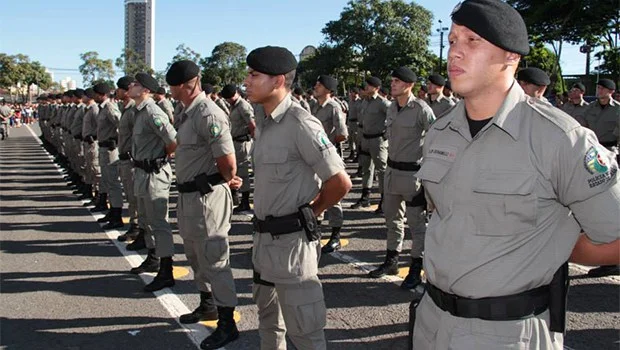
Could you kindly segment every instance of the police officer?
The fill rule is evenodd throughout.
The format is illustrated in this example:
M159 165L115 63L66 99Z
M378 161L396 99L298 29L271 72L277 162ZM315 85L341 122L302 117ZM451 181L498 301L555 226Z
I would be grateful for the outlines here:
M357 151L359 142L358 133L358 116L360 112L361 104L362 100L359 93L359 89L355 87L349 91L349 107L347 117L347 121L348 133L349 135L348 139L350 154L347 160L350 161L357 161Z
M267 46L253 50L246 59L249 71L244 83L250 102L259 104L255 112L257 126L253 154L255 173L255 205L253 257L254 275L253 296L258 306L259 328L262 349L286 349L285 332L297 349L326 349L324 330L326 321L326 311L321 283L317 276L320 245L316 219L323 211L339 202L351 187L351 182L345 171L344 163L329 140L320 122L298 104L291 100L290 93L297 63L292 53L284 48Z
M134 170L131 155L133 128L135 124L136 112L134 100L130 98L128 93L130 84L135 80L130 76L123 76L117 82L117 88L115 92L116 98L119 102L122 115L119 122L118 131L119 173L126 200L128 202L129 222L130 226L128 230L117 238L119 241L136 240L140 235L140 241L144 242L144 225L140 229L138 219L137 198L134 191Z
M97 134L99 158L99 163L101 170L101 176L100 201L99 205L90 210L94 212L107 210L106 198L109 199L110 206L110 210L104 217L99 219L98 222L108 222L103 229L109 229L123 227L122 214L123 201L122 194L122 188L119 176L118 163L119 163L118 152L118 126L120 121L121 113L117 105L110 100L108 95L111 89L106 83L100 83L92 87L96 94L95 100L100 106L99 113L97 117Z
M145 233L145 242L148 249L147 257L140 266L134 268L130 271L135 274L158 271L153 281L143 289L147 292L151 292L174 286L173 265L174 246L171 227L168 221L168 210L169 194L172 178L172 170L167 158L176 148L176 132L170 123L168 117L155 103L151 96L159 87L157 81L151 76L145 73L138 73L129 87L129 97L134 99L136 112L132 138L132 149L131 154L134 160L134 190L137 198L140 221L144 221Z
M306 111L311 112L311 108L307 101L305 99L303 95L303 89L300 87L295 87L293 90L292 96L295 97L295 98L298 102Z
M554 107L526 95L514 78L521 57L529 53L528 35L524 21L516 10L500 0L467 0L457 6L451 15L453 23L449 35L448 70L454 91L465 99L432 125L424 142L423 163L417 175L435 209L426 231L424 264L427 281L426 292L417 307L412 340L414 349L494 349L518 346L524 349L562 349L568 272L567 261L582 230L594 241L602 243L616 241L620 236L618 217L620 190L616 163L611 153L598 143L594 134Z
M230 111L224 100L221 99L217 94L215 90L215 87L211 84L207 83L202 85L202 88L208 98L212 99L216 104L219 107L228 115L230 114Z
M251 160L250 152L252 147L252 140L256 125L254 119L254 110L250 103L240 97L236 85L228 84L222 90L222 96L231 107L229 116L230 122L230 130L234 144L237 164L237 175L243 180L242 185L239 191L233 189L233 203L238 205L234 210L235 214L251 210L250 203L250 183L249 172ZM241 199L239 203L238 194L241 191Z
M424 137L434 119L433 113L427 103L415 97L412 93L412 89L417 78L415 73L408 67L399 67L392 72L391 93L395 100L388 110L386 135L389 143L387 166L385 177L384 200L384 207L387 230L387 250L385 262L376 269L369 273L370 277L377 278L386 275L398 275L398 258L402 248L404 237L404 218L406 213L408 223L412 236L411 262L409 273L401 285L402 289L413 289L421 283L422 253L424 249L425 219L424 212L426 208L426 203L420 183L415 176L422 158L422 146L424 142Z
M73 119L69 128L73 137L71 144L73 156L73 167L76 174L76 181L77 189L72 193L77 194L81 194L85 191L84 172L84 156L82 146L82 126L85 109L85 105L82 100L85 94L84 89L76 89L74 93L75 97L74 103L76 104L76 109L73 115Z
M311 113L322 123L325 133L328 135L329 141L339 149L341 142L345 141L348 135L344 114L340 106L332 96L337 90L338 84L338 80L331 76L327 75L320 75L317 80L314 87L314 95L317 99L317 103ZM322 248L322 253L330 253L341 248L340 237L340 233L343 222L343 212L340 202L327 210L327 214L331 230L331 235L329 240Z
M451 82L448 80L446 80L443 91L444 96L449 99L453 101L456 104L459 100L460 99L456 96L454 94L451 87Z
M419 99L426 100L428 95L427 96L428 89L426 85L421 85L420 88L417 93L417 96Z
M97 204L99 200L99 193L100 171L98 153L98 148L96 143L97 137L97 116L99 113L99 107L95 100L96 95L93 88L89 88L85 90L85 95L83 99L85 106L82 128L84 161L85 161L85 171L86 195L79 198L84 199L93 199L93 204ZM93 197L93 190L95 195ZM89 206L91 203L87 203Z
M446 79L442 76L438 74L433 74L428 77L427 82L428 97L426 101L429 105L433 111L435 117L439 118L447 111L455 105L454 101L444 95L443 91L446 83Z
M538 68L534 67L529 67L519 71L517 74L517 80L519 84L523 89L526 94L531 97L539 99L544 102L549 103L549 101L543 96L548 86L551 82L549 77L546 72Z
M161 87L153 94L153 98L158 106L160 107L169 118L170 123L174 123L173 119L174 113L174 107L170 101L166 97L166 92L165 88Z
M166 80L175 99L181 101L185 108L179 113L183 115L177 135L177 146L175 162L179 193L178 204L179 233L183 238L185 253L194 271L195 281L201 295L200 306L190 314L181 315L180 323L194 323L202 320L219 318L216 330L200 344L201 349L217 349L238 338L239 334L233 317L234 309L237 304L236 290L230 265L228 237L228 232L231 228L232 200L228 182L234 181L236 186L240 184L235 176L236 170L235 149L228 119L224 112L200 90L200 69L193 61L183 60L172 64L166 75ZM214 302L218 311L213 310ZM212 292L208 291L211 284Z
M353 209L370 206L370 193L373 183L375 170L376 170L379 182L379 190L383 198L384 180L384 174L387 164L388 143L385 135L387 110L390 105L389 101L378 94L381 87L381 80L376 77L368 77L366 81L365 93L367 97L358 123L362 133L362 139L359 150L360 155L359 160L362 172L362 191L361 198L354 204L350 207ZM382 213L382 204L383 200L382 198L375 213L379 214Z
M584 118L585 111L588 104L583 98L586 91L585 85L580 82L576 82L578 83L573 84L568 94L569 100L562 106L562 110L571 116L583 126L585 126L586 122Z

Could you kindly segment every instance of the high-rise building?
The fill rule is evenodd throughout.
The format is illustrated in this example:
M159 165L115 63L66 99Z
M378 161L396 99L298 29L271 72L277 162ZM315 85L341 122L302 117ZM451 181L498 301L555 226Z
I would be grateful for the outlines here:
M133 50L148 65L152 68L154 67L154 44L155 16L155 0L125 0L125 50Z

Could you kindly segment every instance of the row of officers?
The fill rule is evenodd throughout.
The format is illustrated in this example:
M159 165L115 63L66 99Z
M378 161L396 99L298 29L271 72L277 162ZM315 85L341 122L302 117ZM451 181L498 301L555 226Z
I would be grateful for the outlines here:
M313 93L315 100L307 101L292 89L297 61L287 49L269 46L253 50L247 57L248 75L244 82L247 102L233 86L226 86L221 93L227 104L202 90L199 67L191 61L175 61L165 76L173 98L179 103L170 116L153 98L162 91L154 77L144 73L119 79L115 93L121 107L109 99L110 88L105 83L50 99L39 106L44 140L69 172L69 178L82 189L84 199L94 195L95 211L108 210L105 229L122 227L123 189L128 203L132 227L121 239L137 238L128 246L138 250L141 241L148 250L145 261L131 273L158 272L145 291L154 291L175 285L172 273L173 240L168 218L168 204L173 175L170 159L174 153L178 198L178 226L200 295L200 305L191 313L180 317L182 324L217 319L217 329L200 344L203 349L218 349L239 337L233 314L237 299L229 258L228 237L235 193L241 193L240 205L249 207L250 186L249 167L251 162L254 174L253 297L257 304L262 349L286 349L285 333L298 349L325 349L326 308L318 272L319 255L339 249L343 212L340 202L351 188L339 144L349 139L361 166L362 195L353 207L369 207L375 172L378 178L381 199L377 210L385 214L387 233L386 261L370 273L371 278L397 273L406 219L412 235L410 270L402 285L408 289L419 285L425 247L427 207L435 210L429 224L430 251L426 252L427 290L434 304L423 303L424 324L435 323L438 312L458 313L440 301L449 297L466 303L487 293L521 292L521 277L496 284L469 282L466 272L451 287L450 276L466 268L491 272L493 250L511 254L510 243L520 237L507 234L514 231L533 233L537 224L529 219L532 197L534 177L513 166L514 172L493 172L492 163L503 165L531 159L517 148L503 147L506 154L485 152L489 157L478 161L476 150L461 149L464 139L439 139L444 130L460 130L454 113L462 113L463 104L442 93L446 80L434 74L427 80L428 100L419 99L411 92L418 77L409 67L394 68L390 85L391 102L380 95L381 79L369 77L362 91L351 91L348 107L333 97L339 82L327 74L318 77ZM532 114L525 124L551 117L561 129L573 124L568 115L525 94L512 78L505 103L518 112L514 119L525 113ZM610 131L617 147L618 120L607 121L609 108L619 111L608 82L601 79L599 98L581 115L602 141ZM590 192L606 187L617 193L616 164L609 152L594 147L585 154L587 162L578 165L591 174ZM470 133L463 138L469 142L485 130L490 143L505 136L468 119ZM463 168L464 181L479 182L473 195L456 184L457 175L448 175L451 166ZM421 348L432 348L432 329L417 327L412 339ZM487 260L454 266L461 249L475 250ZM475 221L480 235L470 243L454 234L459 221L465 230ZM332 231L328 244L320 248L320 220L325 213ZM582 220L597 235L605 221ZM518 126L503 125L518 140ZM548 204L549 215L562 216L558 209ZM447 242L437 231L449 232L453 240ZM601 240L607 240L618 233L611 229ZM467 167L485 163L484 172ZM444 179L450 182L449 189L439 186ZM498 114L505 119L511 112L507 109ZM575 188L561 195L574 197ZM576 132L594 139L585 129ZM535 109L518 110L529 103ZM470 205L457 213L453 208ZM459 195L469 200L458 203ZM428 144L428 132L435 137Z

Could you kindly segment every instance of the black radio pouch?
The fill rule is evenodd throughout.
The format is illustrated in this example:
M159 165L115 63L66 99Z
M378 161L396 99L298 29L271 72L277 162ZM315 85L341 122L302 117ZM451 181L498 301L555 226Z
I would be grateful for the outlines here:
M194 178L195 180L196 186L199 192L203 195L207 194L213 191L212 185L210 184L208 180L208 175L205 173L203 173L198 175Z
M320 228L318 222L310 205L306 204L298 208L299 212L299 218L302 225L306 234L308 241L312 242L320 239L321 235Z

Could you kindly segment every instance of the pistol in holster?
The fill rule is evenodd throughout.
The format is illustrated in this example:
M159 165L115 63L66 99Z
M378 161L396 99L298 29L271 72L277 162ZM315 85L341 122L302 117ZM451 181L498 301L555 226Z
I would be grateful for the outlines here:
M306 204L298 208L299 212L299 218L302 225L306 234L308 241L312 242L320 239L321 235L320 227L318 223L317 219L310 205Z
M550 284L549 285L549 303L550 325L549 327L550 331L561 333L565 333L566 327L566 318L567 300L570 281L569 280L569 269L568 262L566 262L556 271Z
M198 175L194 178L198 191L202 194L200 195L205 195L209 193L213 192L213 188L211 184L208 180L208 175L205 173L203 173Z

